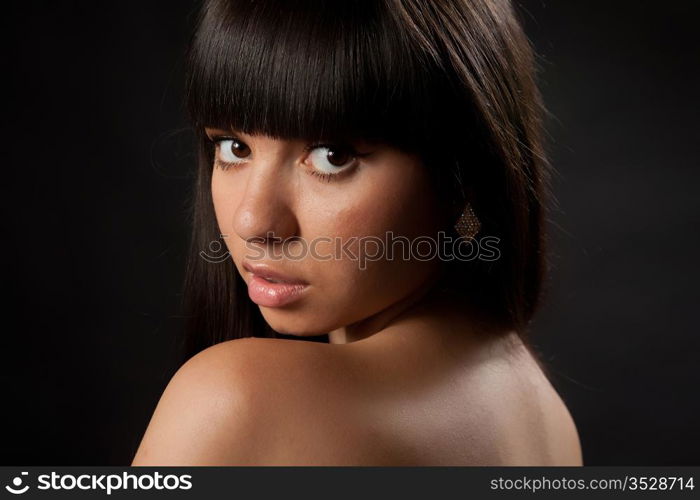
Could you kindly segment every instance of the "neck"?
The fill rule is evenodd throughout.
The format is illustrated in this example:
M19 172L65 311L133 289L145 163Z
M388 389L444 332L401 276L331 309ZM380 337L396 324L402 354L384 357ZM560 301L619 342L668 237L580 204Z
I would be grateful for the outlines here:
M338 329L329 332L329 343L334 344L346 344L368 338L381 331L400 318L414 310L430 299L439 287L436 287L442 274L438 273L422 285L400 300L372 316Z

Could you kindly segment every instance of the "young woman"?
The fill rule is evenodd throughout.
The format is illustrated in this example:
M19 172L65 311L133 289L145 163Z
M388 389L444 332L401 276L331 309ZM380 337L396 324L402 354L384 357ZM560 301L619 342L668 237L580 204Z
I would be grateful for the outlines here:
M189 52L188 101L192 123L199 137L199 164L193 203L193 239L186 285L189 337L188 358L163 393L132 464L137 465L576 465L582 462L576 425L527 344L528 327L537 305L545 269L544 238L545 169L541 125L542 107L534 79L533 53L508 0L211 0L204 3ZM227 250L223 259L210 255L217 243Z

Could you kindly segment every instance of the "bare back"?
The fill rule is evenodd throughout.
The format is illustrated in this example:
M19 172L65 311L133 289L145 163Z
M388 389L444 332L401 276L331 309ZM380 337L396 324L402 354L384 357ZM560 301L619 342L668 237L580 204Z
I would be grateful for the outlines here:
M280 463L299 460L300 449L309 449L308 443L314 443L307 462L347 465L582 465L581 450L575 425L566 407L528 350L514 337L477 347L467 359L457 356L449 343L432 342L418 346L408 337L384 335L380 338L341 346L316 345L308 348L319 351L324 381L314 385L316 406L310 405L307 414L316 411L313 425L302 431L297 421L295 434L303 446L285 448L278 457Z

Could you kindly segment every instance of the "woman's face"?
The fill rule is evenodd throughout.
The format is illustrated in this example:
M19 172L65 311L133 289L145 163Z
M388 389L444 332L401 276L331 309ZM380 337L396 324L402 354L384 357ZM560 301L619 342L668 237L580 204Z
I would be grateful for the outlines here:
M238 271L248 286L249 297L258 304L265 319L273 329L281 333L300 335L318 335L370 318L419 289L436 274L438 262L434 259L419 259L410 251L410 242L419 236L435 237L440 221L438 205L425 168L417 157L385 145L369 143L317 146L300 141L275 139L267 136L242 134L235 131L207 128L207 135L216 142L216 156L211 186L217 222Z

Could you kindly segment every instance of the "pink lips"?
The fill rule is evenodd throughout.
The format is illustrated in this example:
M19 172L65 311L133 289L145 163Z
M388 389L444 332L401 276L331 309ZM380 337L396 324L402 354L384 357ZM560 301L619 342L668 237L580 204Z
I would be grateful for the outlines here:
M244 261L243 266L251 275L248 285L248 293L251 300L260 306L271 307L281 307L291 303L301 297L303 293L308 287L308 283L293 278L273 270L269 267L263 264L254 265Z

